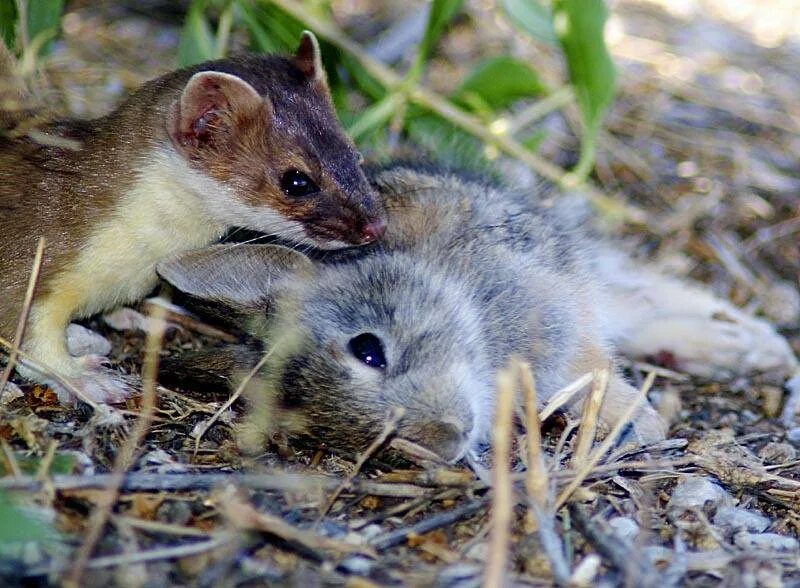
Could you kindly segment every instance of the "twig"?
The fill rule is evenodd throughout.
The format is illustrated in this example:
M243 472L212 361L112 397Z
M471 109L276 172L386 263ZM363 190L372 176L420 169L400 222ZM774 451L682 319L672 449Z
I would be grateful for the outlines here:
M249 383L252 379L264 366L276 347L274 345L259 361L244 378L235 391L216 413L207 420L205 422L198 432L195 441L193 456L194 461L199 450L200 443L204 435L210 428L236 401L243 393Z
M556 499L555 510L559 509L571 495L583 482L592 469L609 450L622 430L629 422L644 400L655 379L655 375L652 371L646 378L639 392L633 400L628 408L618 421L612 430L589 457L580 464L581 468L573 480Z
M34 294L40 271L42 262L45 243L44 237L40 237L37 246L31 273L23 301L22 310L17 325L14 338L14 345L10 351L7 365L0 378L0 399L1 399L6 385L14 368L19 352L19 348L22 344L25 330L33 299ZM25 28L24 24L20 27Z
M623 585L633 585L645 587L653 587L659 585L660 575L656 569L650 564L646 558L634 552L631 547L611 532L607 532L594 525L585 508L577 504L571 504L569 510L575 526L600 554L609 560L617 569L621 571L628 582Z
M159 355L165 330L164 312L156 310L150 317L150 328L146 339L142 373L142 405L140 415L133 427L130 434L116 456L112 473L111 484L100 497L89 520L86 538L78 551L74 565L64 582L64 586L75 588L81 585L81 579L87 563L102 532L120 493L120 489L125 473L131 466L150 425L156 401L156 383Z
M540 423L537 411L537 396L534 378L528 363L520 362L518 368L524 399L526 433L527 447L527 468L525 482L525 486L529 499L542 508L546 508L548 499L549 479L542 452ZM535 512L530 508L526 514L525 525L526 532L533 532L537 527Z
M276 516L258 511L242 497L234 486L228 485L214 497L217 508L238 529L256 530L279 538L307 553L311 553L317 561L321 561L325 558L319 551L326 551L338 554L365 553L371 551L362 546L355 545L316 534L307 530L302 530L297 528Z
M497 377L497 395L493 436L493 452L491 526L484 585L490 588L501 588L504 584L508 557L509 537L513 505L512 488L509 468L511 437L511 427L515 394L514 378L510 368L500 371Z
M378 535L368 542L378 553L403 542L411 535L420 535L456 522L467 517L485 507L485 501L478 500L440 514L429 516L406 528L399 529Z
M170 492L200 490L206 490L225 483L234 483L243 487L259 490L267 490L318 493L322 490L333 490L342 483L340 479L328 476L307 473L227 474L213 473L167 474L141 473L126 473L119 487L123 492ZM431 489L410 484L380 483L369 480L354 479L349 484L354 492L398 498L413 498L426 495ZM117 482L113 474L99 474L91 476L81 476L65 475L54 476L46 482L59 491L70 491L96 488L107 489ZM11 491L38 492L45 486L44 482L31 476L23 476L16 478L0 478L0 490Z
M576 467L583 463L590 450L596 436L599 413L607 390L610 374L608 368L595 372L594 383L591 392L584 402L580 423L571 461L571 466Z
M566 188L582 190L589 196L597 208L605 213L639 223L645 222L647 217L644 212L627 203L623 204L605 194L587 182L576 185L570 184L570 177L559 167L533 153L507 134L498 134L485 127L482 121L455 106L448 100L420 86L413 86L408 91L408 96L411 101L435 113L449 122L520 161L542 177ZM374 59L362 48L343 33L334 22L319 18L305 9L303 4L294 0L268 0L315 31L318 35L353 57L369 75L390 91L400 88L405 79L383 64Z
M396 430L398 424L404 415L405 410L400 407L393 407L384 425L382 432L377 436L363 453L358 458L352 470L337 488L333 492L320 512L317 522L327 515L336 500L343 490L349 487L353 479L360 471L364 464L386 441Z
M206 541L171 547L160 548L136 553L95 558L86 563L86 567L93 569L112 567L128 564L174 559L191 556L207 552L227 545L237 540L236 536L226 533ZM64 571L69 568L69 563L65 563L31 568L26 573L27 577L56 574Z

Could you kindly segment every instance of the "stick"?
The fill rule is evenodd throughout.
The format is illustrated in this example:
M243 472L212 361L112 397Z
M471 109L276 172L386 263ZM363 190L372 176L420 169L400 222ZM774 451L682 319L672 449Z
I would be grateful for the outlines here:
M399 529L378 535L368 542L376 551L381 552L403 542L411 535L420 535L456 522L467 517L485 507L485 502L481 500L476 500L465 505L436 515L427 517L406 528Z
M121 492L174 492L207 490L226 483L233 483L250 489L300 492L305 491L311 494L317 494L322 490L333 490L342 483L341 479L323 475L306 473L229 474L211 473L176 474L158 474L137 472L125 474L119 487ZM349 483L353 492L400 498L411 498L425 496L431 488L405 483L381 483L368 480L355 479ZM99 474L91 476L58 475L51 478L46 482L58 491L72 491L88 489L108 489L116 482L113 474ZM45 487L45 482L32 476L0 477L0 491L39 492Z
M44 237L40 237L37 246L31 273L23 301L23 305L17 325L13 342L13 346L10 351L7 365L0 378L0 399L1 399L6 385L14 368L19 352L19 348L22 344L25 330L41 268L45 243Z

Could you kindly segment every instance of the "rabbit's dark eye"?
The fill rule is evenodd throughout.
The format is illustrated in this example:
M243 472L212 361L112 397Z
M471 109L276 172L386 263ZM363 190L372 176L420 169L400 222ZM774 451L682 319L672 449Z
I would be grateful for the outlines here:
M348 344L349 351L365 365L378 369L385 369L386 363L383 347L379 338L375 335L371 333L363 333L351 339Z
M319 192L319 188L307 174L295 169L290 169L282 175L280 183L281 188L288 196L295 197L302 197Z

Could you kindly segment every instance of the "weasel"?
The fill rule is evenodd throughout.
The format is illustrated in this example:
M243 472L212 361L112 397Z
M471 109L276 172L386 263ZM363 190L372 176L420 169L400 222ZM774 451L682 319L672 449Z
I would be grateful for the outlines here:
M213 243L234 226L271 234L291 243L333 249L375 241L384 231L383 209L361 170L361 157L337 123L316 38L305 31L295 56L247 55L212 61L170 73L144 84L108 116L88 121L57 121L38 127L37 139L0 134L0 334L9 340L15 331L38 238L47 241L41 272L21 348L27 358L18 369L26 377L53 386L63 400L70 395L52 374L65 378L95 402L120 401L130 390L129 382L101 366L102 357L70 357L64 334L70 322L141 298L157 284L156 264L164 258Z

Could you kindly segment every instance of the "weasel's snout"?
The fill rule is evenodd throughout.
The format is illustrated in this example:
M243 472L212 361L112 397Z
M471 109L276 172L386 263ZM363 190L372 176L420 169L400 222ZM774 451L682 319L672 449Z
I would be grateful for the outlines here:
M456 461L464 454L467 448L467 444L472 428L471 418L468 423L459 418L445 417L439 419L435 419L422 423L415 423L407 428L401 427L401 436L406 437L434 452L448 462Z

